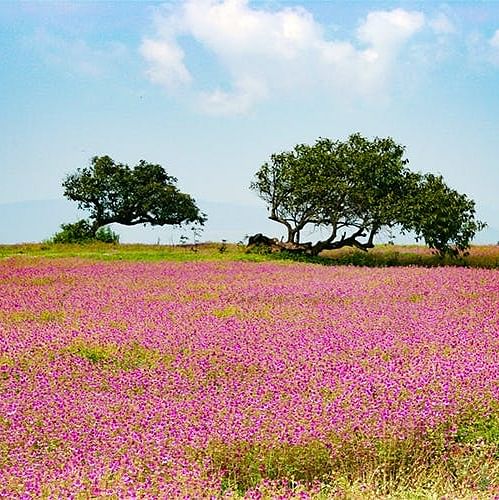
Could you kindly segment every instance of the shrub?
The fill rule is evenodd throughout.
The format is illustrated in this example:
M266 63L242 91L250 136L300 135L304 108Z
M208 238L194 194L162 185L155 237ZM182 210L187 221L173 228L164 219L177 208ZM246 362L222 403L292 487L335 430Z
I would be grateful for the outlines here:
M115 244L119 243L119 235L116 233L112 231L110 227L106 226L99 229L96 234L95 237L96 240L106 243L110 243Z
M51 241L54 243L82 243L90 241L94 238L92 229L90 224L87 220L83 219L73 223L61 224L61 231L60 231L54 235Z
M53 243L86 243L94 241L100 241L106 243L119 243L119 235L115 233L108 227L99 228L95 234L91 224L86 219L82 219L74 223L61 224L61 231L55 234L50 241Z

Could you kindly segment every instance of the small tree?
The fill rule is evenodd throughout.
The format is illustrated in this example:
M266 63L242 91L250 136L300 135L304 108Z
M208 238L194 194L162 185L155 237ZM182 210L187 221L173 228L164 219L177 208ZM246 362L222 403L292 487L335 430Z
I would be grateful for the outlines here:
M468 246L475 233L484 225L474 219L474 202L447 187L441 177L419 174L408 169L403 147L390 138L367 139L356 133L344 142L321 138L313 145L299 144L291 151L272 155L269 163L265 163L257 173L251 187L267 204L270 219L284 225L287 230L287 239L283 248L317 254L323 250L352 246L366 251L374 246L374 239L382 229L398 226L404 231L413 231L431 247L442 253L461 251ZM326 238L313 244L300 242L301 231L309 225L325 229L329 232ZM439 216L432 210L436 202L439 208Z
M469 248L470 244L476 233L485 227L484 223L475 219L475 203L465 195L461 194L447 186L442 177L431 174L427 174L422 177L417 190L408 203L408 211L411 215L405 226L415 232L417 240L423 239L430 248L436 249L441 255L447 254L456 256Z
M67 176L63 182L64 194L67 198L78 203L79 208L90 211L91 231L94 237L98 229L110 223L117 223L129 226L140 224L163 225L178 225L189 223L203 225L206 220L205 214L201 213L191 196L180 191L176 186L177 179L167 174L161 165L147 163L143 159L134 167L114 162L109 156L92 157L90 166L78 170L74 173Z

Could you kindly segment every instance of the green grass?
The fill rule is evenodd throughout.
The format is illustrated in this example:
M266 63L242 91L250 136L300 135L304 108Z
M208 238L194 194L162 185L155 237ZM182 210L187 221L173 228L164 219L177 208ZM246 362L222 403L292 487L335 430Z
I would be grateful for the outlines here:
M131 261L176 261L180 262L191 261L218 260L241 260L258 261L269 260L263 255L245 253L245 247L237 245L226 245L226 249L220 251L222 244L214 243L180 246L133 244L118 244L90 243L88 244L34 244L0 245L0 258L17 257L21 256L30 257L45 257L49 258L66 257L74 257L95 260L107 260L114 261L118 260Z
M174 261L178 262L197 261L250 261L257 262L273 260L306 262L327 265L350 265L375 267L406 266L413 265L430 267L439 266L458 266L492 268L499 268L499 245L479 246L472 247L469 255L455 259L451 258L440 258L425 247L416 245L408 246L380 245L368 252L347 248L335 251L322 252L321 256L315 257L284 252L280 253L268 253L266 249L249 251L244 245L213 243L206 243L195 245L175 246L135 244L107 244L103 243L79 244L45 244L36 244L0 245L0 258L19 257L76 257L94 260L155 261Z
M171 360L171 356L162 355L157 349L149 349L137 343L123 345L111 344L88 343L83 340L73 342L67 349L67 352L86 360L97 366L113 368L120 370L133 370L139 368L154 368L161 363L169 363Z
M402 499L431 498L493 498L498 486L499 470L497 461L499 450L497 413L490 416L465 419L459 424L457 432L450 436L444 427L427 434L409 436L403 439L387 438L373 438L352 434L350 441L332 439L330 443L315 441L295 445L281 443L237 442L231 443L213 442L197 456L201 463L209 463L216 472L223 472L224 478L222 485L223 493L231 492L238 498L242 498L248 489L256 487L266 481L283 481L307 488L320 483L320 490L311 497L317 500L329 498L398 498Z

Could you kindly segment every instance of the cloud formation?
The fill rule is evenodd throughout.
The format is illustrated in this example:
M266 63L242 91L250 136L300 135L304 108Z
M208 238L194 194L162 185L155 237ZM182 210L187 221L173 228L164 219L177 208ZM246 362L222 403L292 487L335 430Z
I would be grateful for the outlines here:
M166 42L162 40L145 39L141 46L141 53L148 62L150 68L147 73L149 78L153 83L157 83L163 85L168 88L173 88L178 85L191 82L191 76L184 64L184 53L180 47L174 42Z
M250 5L247 0L188 0L168 6L157 13L155 36L143 39L140 50L148 65L148 76L151 81L171 90L179 86L195 84L196 76L188 67L186 54L181 41L191 38L204 48L224 70L230 83L230 88L215 88L198 94L202 108L209 112L226 114L243 113L251 109L254 105L272 94L320 87L332 92L347 92L366 97L376 95L385 88L404 45L425 26L425 19L423 13L401 9L371 12L359 24L351 40L328 40L322 27L304 7L288 7L272 11ZM441 22L440 29L447 29Z

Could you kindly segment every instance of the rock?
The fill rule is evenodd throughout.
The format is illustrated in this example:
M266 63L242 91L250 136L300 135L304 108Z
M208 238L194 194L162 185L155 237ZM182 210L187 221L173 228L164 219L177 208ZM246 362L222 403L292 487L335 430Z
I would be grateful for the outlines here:
M270 238L266 236L261 233L258 233L254 235L249 237L248 242L248 246L253 245L259 245L272 246L277 244L279 241L275 238Z

